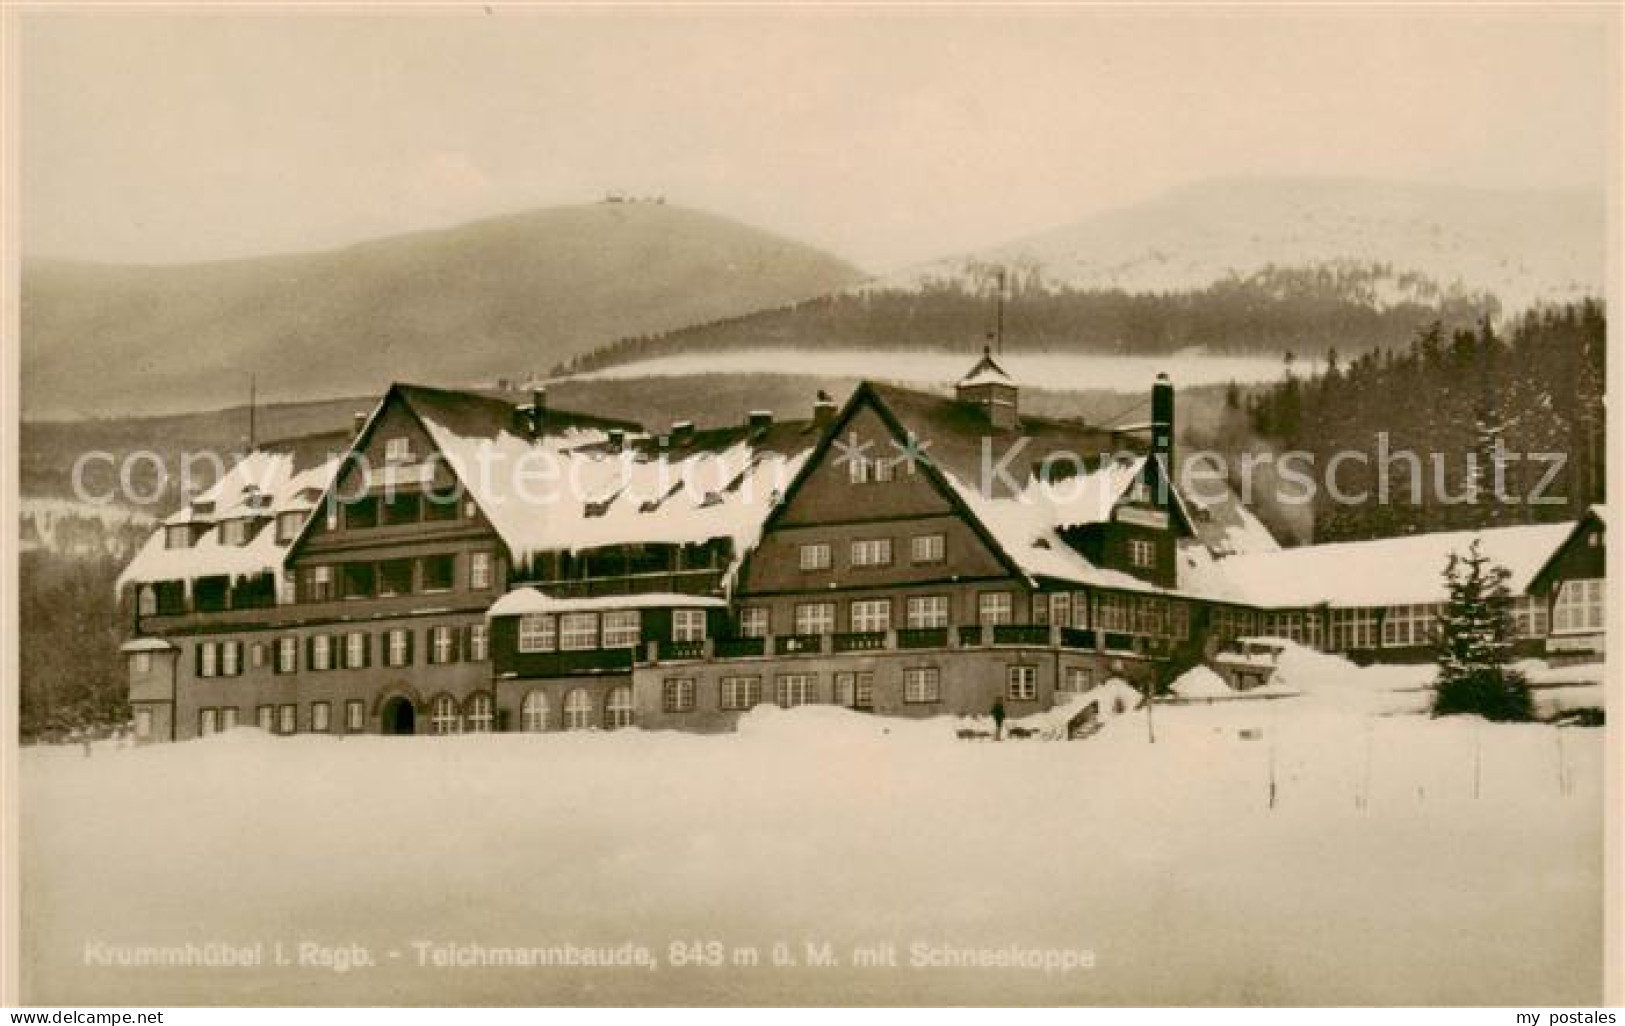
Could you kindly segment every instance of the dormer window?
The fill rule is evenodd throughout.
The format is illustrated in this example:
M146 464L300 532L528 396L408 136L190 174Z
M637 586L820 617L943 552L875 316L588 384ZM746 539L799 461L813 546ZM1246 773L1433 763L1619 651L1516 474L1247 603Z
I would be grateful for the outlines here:
M232 519L221 523L221 543L227 545L240 546L246 542L246 521L242 519Z
M292 542L299 532L305 516L299 512L285 512L278 515L276 521L276 541L280 544L286 544Z
M165 549L185 549L190 547L190 529L185 525L175 525L166 527L165 534Z
M413 458L412 440L408 437L401 436L388 439L385 448L385 459L387 463L409 463Z

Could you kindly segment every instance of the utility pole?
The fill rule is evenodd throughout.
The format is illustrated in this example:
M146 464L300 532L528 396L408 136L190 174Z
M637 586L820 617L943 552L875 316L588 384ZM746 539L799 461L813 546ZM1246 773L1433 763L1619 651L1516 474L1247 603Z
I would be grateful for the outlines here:
M249 450L253 451L256 447L256 376L250 373L250 382L248 412L249 427L248 432Z
M996 277L997 283L995 333L995 343L997 355L1002 355L1002 345L1004 314L1004 296L1006 284L1006 269L1002 266L998 268Z

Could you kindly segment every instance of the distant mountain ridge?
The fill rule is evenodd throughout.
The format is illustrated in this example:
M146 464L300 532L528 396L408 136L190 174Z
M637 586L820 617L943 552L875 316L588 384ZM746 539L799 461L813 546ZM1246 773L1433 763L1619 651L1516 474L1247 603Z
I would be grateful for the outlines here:
M1151 200L1102 213L1056 229L972 253L921 264L858 286L866 289L917 288L930 283L983 280L988 267L1002 265L1056 287L1152 292L1198 289L1230 277L1246 277L1266 268L1379 269L1373 303L1426 300L1452 294L1492 293L1506 311L1602 294L1606 270L1606 207L1602 195L1581 191L1512 191L1348 178L1226 178L1202 181L1171 190Z
M544 209L366 242L337 250L185 265L139 267L25 258L22 270L22 407L28 418L92 416L211 408L246 398L249 373L256 375L261 396L302 399L375 392L397 378L464 384L520 377L619 337L667 330L837 291L864 279L857 267L819 250L715 215L664 203L604 203Z

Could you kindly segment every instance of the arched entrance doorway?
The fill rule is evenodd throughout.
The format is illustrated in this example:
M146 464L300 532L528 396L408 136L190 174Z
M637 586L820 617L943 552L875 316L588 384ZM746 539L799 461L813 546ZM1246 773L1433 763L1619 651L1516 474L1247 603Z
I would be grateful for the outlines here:
M381 711L381 730L384 735L415 735L415 708L412 702L404 696L397 695L386 702Z

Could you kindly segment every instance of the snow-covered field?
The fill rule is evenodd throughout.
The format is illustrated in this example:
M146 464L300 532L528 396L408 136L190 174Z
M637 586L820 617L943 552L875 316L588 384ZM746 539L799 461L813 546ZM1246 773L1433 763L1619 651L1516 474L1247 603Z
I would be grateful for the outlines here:
M130 750L30 749L23 754L25 995L34 1003L718 1003L1593 1004L1601 999L1601 731L1380 714L1352 670L1335 682L1297 675L1303 697L1157 707L1151 745L1144 711L1123 714L1088 741L958 741L955 720L900 722L825 707L753 712L735 737L645 733L397 739L268 738L249 728L202 742ZM145 968L86 966L87 946L186 943L276 944L294 961L301 941L365 947L378 967ZM444 968L419 964L418 944L646 946L659 968ZM1092 951L1093 968L933 967L943 949ZM855 966L854 948L896 945L896 966ZM726 968L676 964L674 953L722 958ZM828 946L839 965L809 965L808 946ZM774 965L776 944L799 964Z
M884 368L883 379L911 385L950 385L964 375L970 365L965 353L944 352L827 349L810 351L765 348L659 357L570 376L578 380L688 376L708 373L781 374L860 378L876 377L878 368ZM1283 372L1279 358L1222 356L1191 352L1165 357L1088 355L1084 354L1019 354L999 356L999 362L1019 385L1044 388L1066 387L1141 393L1159 372L1167 372L1180 387L1277 380Z

